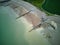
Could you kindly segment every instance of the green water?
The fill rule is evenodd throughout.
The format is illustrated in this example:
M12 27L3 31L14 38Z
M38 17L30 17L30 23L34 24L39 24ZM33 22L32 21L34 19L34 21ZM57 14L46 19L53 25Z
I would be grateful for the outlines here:
M37 31L32 31L31 33L27 32L30 28L27 29L27 28L29 25L28 23L28 25L23 23L24 21L23 22L19 19L20 20L16 20L16 16L17 17L15 12L14 14L14 12L11 8L7 7L0 7L0 44L3 45L51 45L49 41L45 38L42 37L42 35L39 35L35 32Z
M24 25L21 21L17 22L16 19L16 14L12 11L13 10L7 7L0 7L0 26L1 36L0 40L1 38L0 42L1 40L1 45L28 45L28 42L27 44L24 38L24 29L25 29Z
M60 38L59 33L60 35L59 31L60 33L59 29L60 30L59 28L58 31L56 35L54 35L55 37L53 38L56 38L52 40L51 38L50 41L46 38L44 38L40 33L39 35L36 31L28 32L28 30L30 30L32 28L28 22L27 24L27 21L23 18L19 18L21 19L16 20L17 14L9 7L0 7L0 45L53 45L53 44L57 45L58 44L59 45L60 43L59 44L60 39L59 41ZM58 21L58 19L55 18L58 23L57 19ZM58 24L59 25L60 21ZM58 26L58 27L59 27L60 26Z

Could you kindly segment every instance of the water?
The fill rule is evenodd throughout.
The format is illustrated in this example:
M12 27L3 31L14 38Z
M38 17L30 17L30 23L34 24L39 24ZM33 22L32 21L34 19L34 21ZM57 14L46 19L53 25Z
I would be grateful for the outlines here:
M17 14L10 7L0 7L0 31L1 33L0 33L0 41L1 43L0 43L1 45L53 45L53 44L60 45L58 44L60 40L59 40L59 33L60 31L58 31L58 33L56 34L56 36L54 35L56 37L55 40L53 39L52 41L51 39L47 39L47 38L43 37L43 35L41 35L41 33L40 34L37 31L28 32L32 27L31 27L31 24L28 23L25 19L25 18L22 17L22 18L19 19L18 20L16 20ZM56 36L58 35L58 38ZM40 29L37 29L40 30Z
M27 44L24 38L24 32L25 28L23 23L20 21L17 22L16 19L16 14L8 7L0 7L0 28L1 36L0 40L1 38L0 42L1 40L1 45L28 45L28 42Z
M42 36L40 36L36 33L36 31L32 31L32 32L27 32L27 30L29 30L30 28L25 26L29 26L29 24L27 22L26 23L25 22L23 23L23 21L22 20L24 20L24 18L18 20L16 20L16 18L17 17L16 14L13 12L13 10L10 8L9 7L0 7L0 32L1 32L1 38L0 38L1 40L0 41L1 41L1 45L50 45L50 43L45 39ZM25 23L25 24L24 24ZM47 41L47 42L46 41ZM48 43L47 43L48 42Z

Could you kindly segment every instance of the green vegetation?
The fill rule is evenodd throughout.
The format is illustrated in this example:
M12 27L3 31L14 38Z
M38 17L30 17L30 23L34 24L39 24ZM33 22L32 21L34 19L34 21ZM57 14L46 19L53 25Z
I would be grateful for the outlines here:
M60 1L58 0L23 0L26 1L32 4L41 10L45 11L48 15L51 15L51 12L53 16L53 14L57 14L60 15ZM44 3L44 1L45 1L45 2Z
M51 13L60 15L60 0L45 0L45 2L42 6L42 8Z
M23 0L26 1L32 4L38 8L40 9L44 0Z
M52 15L54 14L50 14L49 12L46 12L43 8L42 10L42 5L44 2L44 0L23 0L30 3L35 6L39 9L43 11L48 15Z

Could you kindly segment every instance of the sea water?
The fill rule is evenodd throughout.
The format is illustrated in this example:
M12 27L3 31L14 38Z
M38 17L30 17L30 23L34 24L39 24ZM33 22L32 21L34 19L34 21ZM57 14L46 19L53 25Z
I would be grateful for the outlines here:
M12 10L11 8L7 7L0 7L0 28L1 36L0 34L1 39L0 37L1 41L0 39L1 43L1 45L27 45L29 44L25 41L24 36L24 32L25 28L24 24L20 21L17 22L16 19L16 15Z
M21 18L16 20L17 14L9 7L8 6L6 7L1 6L0 9L0 41L1 43L0 44L3 45L52 45L52 43L47 39L42 36L40 32L40 34L36 31L28 32L32 27L32 25L28 23L24 17ZM53 40L53 43L53 44L57 44L55 43L54 42L55 42L59 40L60 41L59 39L56 39L57 40ZM59 45L58 42L56 43ZM38 30L40 30L39 28ZM59 38L59 36L57 37ZM58 35L59 35L59 34L58 33ZM55 35L55 37L56 37L56 36Z
M29 28L30 23L29 25L26 20L23 18L16 20L17 15L16 17L17 14L9 7L8 6L6 7L1 6L0 9L0 33L1 31L0 35L1 33L0 37L1 45L50 45L50 43L40 35L40 36L35 32L37 31L28 32L28 29L29 31L32 27ZM24 20L25 20L25 21L24 22ZM48 43L47 44L47 42L48 42Z

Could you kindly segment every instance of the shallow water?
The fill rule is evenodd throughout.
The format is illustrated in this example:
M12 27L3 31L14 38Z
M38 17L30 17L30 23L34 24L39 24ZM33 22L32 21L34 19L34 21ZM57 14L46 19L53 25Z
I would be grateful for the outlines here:
M55 40L52 41L52 43L50 42L51 40L50 41L42 36L41 33L40 34L37 32L36 31L28 32L32 27L31 27L31 24L30 24L25 20L25 18L20 18L20 19L16 20L17 14L10 7L0 7L0 32L1 32L0 39L1 40L1 45L52 45L52 44L56 44L57 45L58 44L59 45L58 43L59 43L58 40L60 41L59 39L56 39L57 37L55 36L56 37ZM55 34L58 35L58 38L59 38L59 34ZM38 30L40 30L39 28ZM59 32L58 32L59 33ZM57 42L56 42L57 41ZM56 42L56 43L55 42ZM57 43L57 44L56 43Z
M0 7L0 26L1 36L0 40L1 38L1 45L27 45L29 44L25 41L24 36L24 32L25 28L23 23L20 21L17 22L16 19L16 14L8 7Z
M1 38L0 37L1 41L1 45L50 45L50 43L40 35L39 37L38 33L35 32L37 31L27 32L27 30L28 30L32 27L28 28L30 27L25 27L30 25L26 22L27 23L23 22L24 18L17 20L16 19L17 16L16 15L11 8L7 7L0 7L0 26ZM24 23L25 23L25 24L24 25ZM47 42L48 42L48 43L47 44Z

